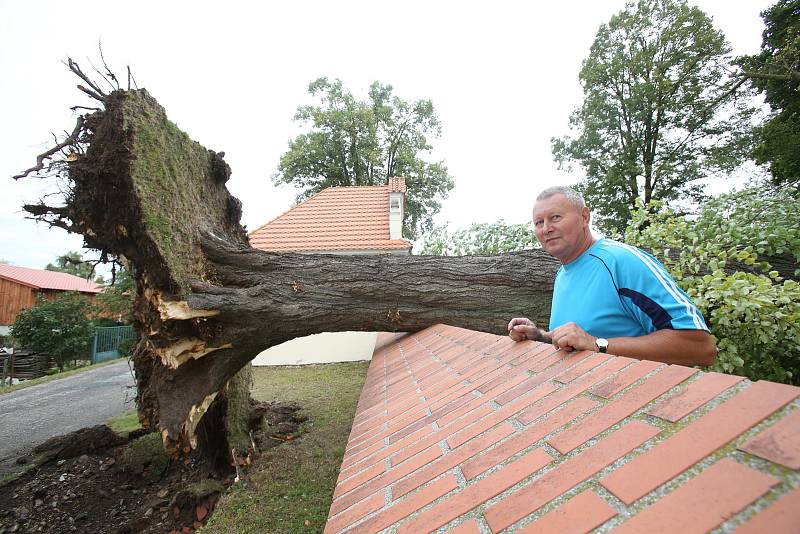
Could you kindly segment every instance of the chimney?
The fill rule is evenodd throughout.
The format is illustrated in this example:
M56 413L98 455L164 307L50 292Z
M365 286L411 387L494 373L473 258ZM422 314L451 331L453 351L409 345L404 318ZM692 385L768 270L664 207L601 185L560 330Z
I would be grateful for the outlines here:
M400 177L390 177L388 182L389 192L389 227L391 240L398 240L402 239L402 229L404 214L404 203L406 187L404 178Z

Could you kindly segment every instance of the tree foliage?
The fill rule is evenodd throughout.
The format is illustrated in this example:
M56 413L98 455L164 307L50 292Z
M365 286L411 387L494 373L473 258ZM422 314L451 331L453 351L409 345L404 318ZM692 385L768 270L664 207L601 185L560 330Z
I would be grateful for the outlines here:
M569 118L574 135L552 140L553 155L561 168L569 168L575 162L585 170L585 178L578 187L600 217L599 226L607 231L624 229L638 198L647 206L652 200L701 199L702 192L699 180L715 172L731 170L744 158L751 117L754 112L749 106L749 99L739 98L742 81L728 75L730 47L705 13L681 0L641 0L629 4L600 29L580 72L584 93L584 102Z
M706 318L713 334L717 337L719 352L714 368L723 372L743 374L753 379L761 379L800 384L800 284L793 280L782 280L769 264L758 262L758 255L792 254L796 262L800 262L800 205L790 192L753 188L716 197L702 209L695 219L677 215L657 202L635 211L625 237L628 243L647 248L659 255L679 284L693 299ZM726 274L723 270L727 261L740 261L758 268L757 272ZM679 259L670 260L665 249L680 250Z
M763 93L774 114L757 131L757 143L753 153L756 162L768 165L774 184L800 187L800 152L797 148L800 144L800 0L781 0L761 14L765 24L760 55L742 57L739 61L754 87Z
M115 273L113 283L107 286L96 298L95 305L100 314L111 317L117 322L129 324L133 321L133 309L136 291L134 278L128 270L123 268Z
M88 316L91 311L91 304L85 297L77 293L65 292L50 300L41 297L33 307L21 311L11 328L11 334L22 348L28 349L51 357L62 371L68 361L87 357L93 326Z
M406 101L394 96L392 86L374 82L370 87L366 100L359 100L336 79L319 78L309 85L308 92L319 100L318 104L299 107L294 118L309 130L289 142L289 149L281 158L278 171L273 177L273 182L291 184L303 190L296 199L301 201L325 188L333 186L361 186L384 185L389 177L400 176L405 177L407 188L404 233L409 239L433 226L430 218L440 210L442 201L454 185L443 161L429 162L422 157L432 149L428 139L440 136L441 126L430 100Z
M80 253L75 251L70 251L65 254L57 257L54 263L48 263L45 270L70 274L89 280L92 279L98 283L103 283L102 275L94 278L94 269L90 262L85 261Z
M530 249L537 245L534 233L529 224L507 224L502 219L494 223L475 223L465 229L461 228L451 232L447 225L435 226L424 236L419 254L424 255L455 256L492 254Z

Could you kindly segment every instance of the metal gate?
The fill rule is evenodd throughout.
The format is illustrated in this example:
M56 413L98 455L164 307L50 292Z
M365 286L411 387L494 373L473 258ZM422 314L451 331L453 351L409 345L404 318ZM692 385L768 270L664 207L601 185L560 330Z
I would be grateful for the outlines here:
M134 338L135 334L133 326L121 326L119 327L97 327L92 345L92 350L91 361L93 364L113 359L120 357L119 346L123 341Z

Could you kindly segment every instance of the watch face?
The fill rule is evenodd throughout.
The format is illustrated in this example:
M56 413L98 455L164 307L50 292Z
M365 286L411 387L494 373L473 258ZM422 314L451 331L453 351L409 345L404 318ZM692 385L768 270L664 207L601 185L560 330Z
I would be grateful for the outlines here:
M606 350L608 346L608 340L603 338L596 338L596 343L601 352L606 352Z

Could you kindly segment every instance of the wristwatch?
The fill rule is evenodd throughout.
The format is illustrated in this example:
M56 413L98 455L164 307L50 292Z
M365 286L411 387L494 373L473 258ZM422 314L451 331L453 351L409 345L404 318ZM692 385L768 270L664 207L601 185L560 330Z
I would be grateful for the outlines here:
M596 338L596 344L599 352L602 353L606 353L608 348L609 343L607 339L603 338Z

